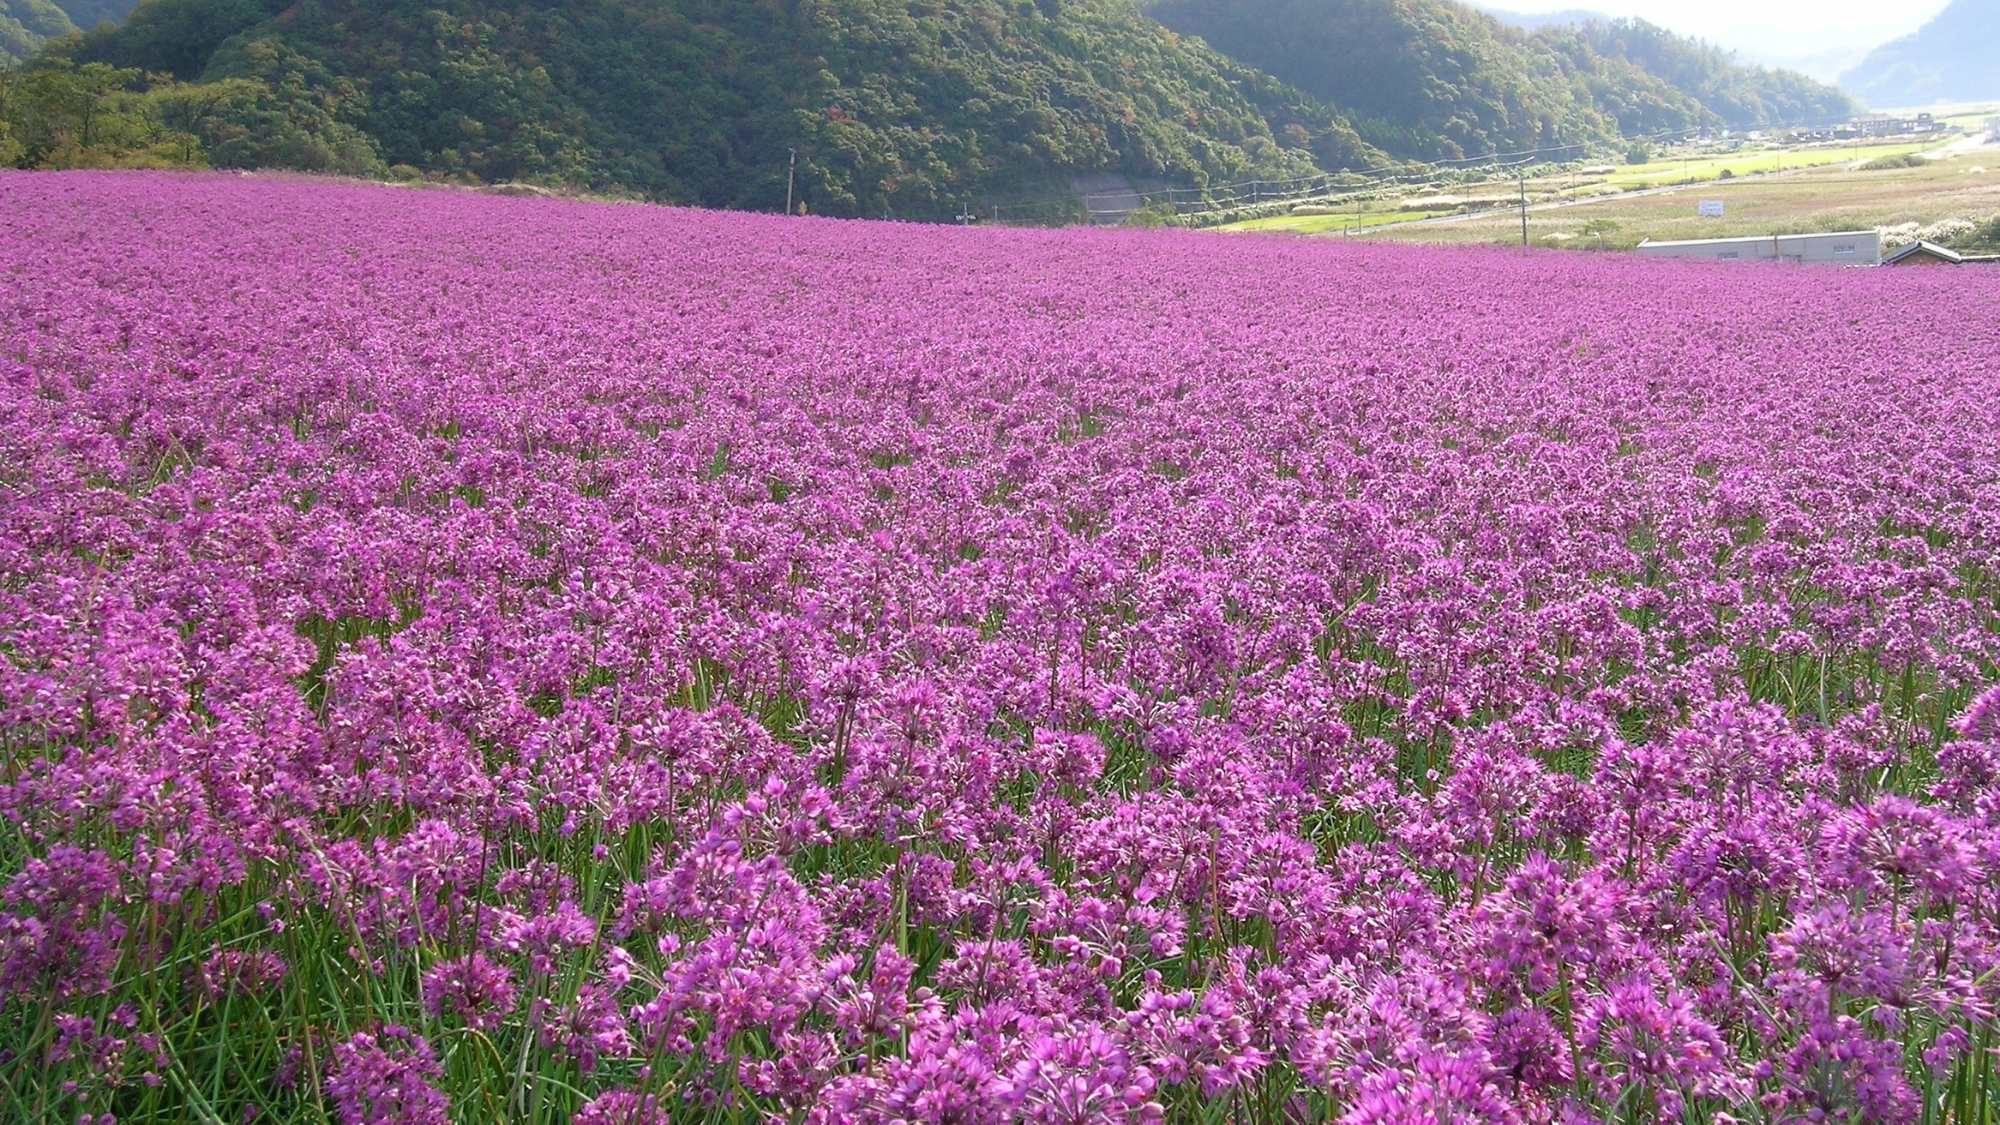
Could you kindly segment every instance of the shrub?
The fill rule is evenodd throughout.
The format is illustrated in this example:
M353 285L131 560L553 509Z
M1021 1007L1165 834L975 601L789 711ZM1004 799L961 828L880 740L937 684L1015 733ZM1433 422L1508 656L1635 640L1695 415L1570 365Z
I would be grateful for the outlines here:
M1878 157L1861 164L1859 170L1870 171L1879 171L1919 167L1927 165L1929 161L1918 153L1904 153Z

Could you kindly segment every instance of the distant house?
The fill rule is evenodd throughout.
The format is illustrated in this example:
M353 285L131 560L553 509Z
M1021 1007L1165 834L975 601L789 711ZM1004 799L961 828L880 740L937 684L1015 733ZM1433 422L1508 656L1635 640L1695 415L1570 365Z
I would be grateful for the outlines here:
M1908 118L1884 113L1870 113L1854 119L1843 129L1835 130L1836 135L1876 137L1919 134L1939 131L1940 127L1933 114L1925 112Z
M1876 230L1663 241L1645 240L1636 249L1643 256L1689 258L1728 261L1772 261L1832 265L1875 265L1881 262L1880 238Z
M1896 249L1883 256L1882 265L1913 266L1952 265L2000 261L2000 255L1968 255L1925 240L1919 240Z

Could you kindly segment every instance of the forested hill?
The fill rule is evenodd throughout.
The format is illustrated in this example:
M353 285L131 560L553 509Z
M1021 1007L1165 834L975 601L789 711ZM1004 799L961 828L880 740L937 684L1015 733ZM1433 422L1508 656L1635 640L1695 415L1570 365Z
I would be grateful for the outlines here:
M132 0L0 0L0 66L27 59L46 42L73 32L124 18L133 6Z
M1726 54L1637 21L1591 21L1527 33L1451 0L1145 0L973 0L143 0L122 22L55 39L10 82L25 92L0 103L0 164L53 167L199 162L559 184L709 206L771 210L785 205L788 159L797 150L796 198L818 213L940 219L999 201L1063 201L1076 176L1111 171L1138 180L1189 186L1541 148L1569 156L1628 137L1721 124L1742 128L1844 116L1852 108L1841 93L1797 75L1736 65ZM117 16L119 0L0 0L21 43Z
M1730 52L1635 18L1607 20L1586 20L1573 27L1546 27L1537 31L1534 38L1551 42L1576 60L1594 56L1619 60L1637 67L1696 100L1730 129L1752 129L1785 125L1817 125L1845 121L1861 108L1838 88L1814 80L1800 72L1739 63Z
M1715 125L1743 128L1842 118L1854 108L1841 92L1796 74L1739 65L1721 51L1637 20L1593 21L1526 32L1452 0L1148 0L1147 14L1342 110L1368 140L1407 155L1442 158L1613 140L1620 136Z
M49 0L0 0L0 65L12 60L25 59L45 42L76 30L74 24L66 13Z
M364 136L384 165L467 174L485 180L554 180L715 206L776 210L785 200L788 148L798 149L798 197L816 212L942 218L995 197L1060 193L1077 174L1104 171L1189 184L1379 164L1386 159L1319 103L1146 19L1127 0L532 0L145 0L123 24L87 35L75 60L171 74L187 82L251 79Z

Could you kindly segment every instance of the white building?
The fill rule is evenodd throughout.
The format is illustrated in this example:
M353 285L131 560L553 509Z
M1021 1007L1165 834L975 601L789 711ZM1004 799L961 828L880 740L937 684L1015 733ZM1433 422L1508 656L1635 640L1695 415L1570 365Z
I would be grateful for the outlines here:
M1666 241L1645 240L1636 248L1641 255L1716 260L1759 260L1834 265L1878 265L1881 259L1879 234L1874 230Z

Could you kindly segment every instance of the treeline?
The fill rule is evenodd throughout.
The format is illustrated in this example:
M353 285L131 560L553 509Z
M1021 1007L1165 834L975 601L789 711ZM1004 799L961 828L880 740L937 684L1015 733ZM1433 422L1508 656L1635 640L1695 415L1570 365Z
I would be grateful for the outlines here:
M814 212L944 218L968 205L1065 193L1073 177L1098 171L1183 186L1392 163L1322 103L1144 18L1130 0L551 0L512 6L481 0L302 0L279 9L280 0L146 0L125 21L49 47L78 74L93 64L133 73L119 105L138 122L153 91L241 82L208 131L194 133L208 162L409 169L470 180L536 182L716 206L769 209L783 206L789 149L798 152L796 196ZM45 140L28 146L24 160L65 149Z
M59 42L26 65L0 71L0 167L48 169L128 167L273 167L374 176L387 172L376 145L355 123L358 91L296 55L268 43L249 46L249 74L193 84L133 67L76 61L74 40Z

